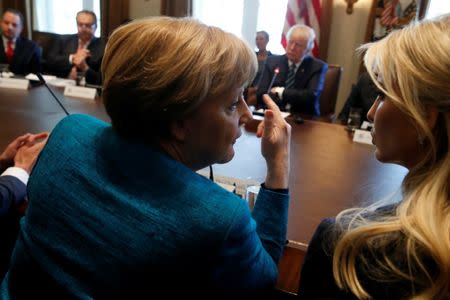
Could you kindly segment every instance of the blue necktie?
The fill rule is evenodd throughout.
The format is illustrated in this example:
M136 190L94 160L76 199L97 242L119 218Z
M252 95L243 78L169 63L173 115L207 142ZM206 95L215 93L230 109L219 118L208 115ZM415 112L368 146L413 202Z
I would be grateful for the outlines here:
M293 63L292 63L288 73L285 85L286 86L284 87L288 89L293 87L294 86L296 69L296 65Z

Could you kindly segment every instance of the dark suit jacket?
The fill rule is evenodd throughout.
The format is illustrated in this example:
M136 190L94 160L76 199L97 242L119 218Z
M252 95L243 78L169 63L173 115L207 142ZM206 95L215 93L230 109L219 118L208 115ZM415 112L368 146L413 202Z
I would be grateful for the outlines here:
M283 93L282 101L275 95L271 94L272 97L279 106L283 110L288 102L291 106L291 112L297 112L304 113L315 116L320 116L320 103L319 99L323 88L325 76L328 66L325 62L314 58L310 56L306 56L297 70L293 88L285 89ZM278 67L280 71L273 84L273 87L279 86L284 88L289 68L288 59L286 55L275 55L267 58L257 92L258 107L263 107L262 95L267 92L271 81L274 75L274 70Z
M367 114L374 102L376 98L379 91L375 84L372 81L368 73L363 73L359 78L357 84L352 86L351 94L349 95L343 108L339 115L338 119L346 122L349 116L350 109L354 107L357 108L361 108L362 112L361 117L361 121L367 120Z
M9 266L10 258L18 233L20 216L14 209L26 196L26 185L16 177L10 176L0 176L0 255L0 281L1 281Z
M54 43L52 48L49 51L47 58L47 66L48 72L60 77L67 77L71 70L72 66L69 61L69 56L77 51L78 47L78 34L63 36ZM104 40L94 37L89 44L88 49L91 53L90 57L86 59L86 63L88 64L89 68L85 75L87 83L101 85L102 80L100 70L102 60L104 53L105 45Z
M40 64L42 55L42 49L34 42L22 37L18 37L16 41L16 45L14 50L14 54L12 62L9 66L9 70L15 74L26 75L32 73L40 72L41 68ZM8 64L3 43L0 38L0 63L4 64Z
M15 207L18 204L25 198L26 194L26 185L16 177L7 175L8 176L0 176L0 217L7 214L10 211L11 207Z
M351 292L347 292L339 289L335 282L333 275L332 267L335 239L334 229L335 225L335 219L326 219L321 222L309 244L301 272L298 294L301 299L343 299L347 300L358 299ZM391 300L398 299L409 299L412 294L412 290L411 283L406 281L398 282L382 282L368 277L361 274L360 277L363 285L367 292L375 299ZM395 208L395 205L389 205L380 208L366 217L375 218L380 215L390 215ZM372 255L377 258L378 253L373 252ZM422 287L416 286L417 291L420 291ZM360 273L358 267L356 272Z
M258 86L261 78L261 75L263 71L265 63L265 59L264 61L258 61L258 69L254 79L251 85L252 86ZM267 57L274 55L269 51L267 51ZM255 53L257 57L259 52L259 51L256 51Z

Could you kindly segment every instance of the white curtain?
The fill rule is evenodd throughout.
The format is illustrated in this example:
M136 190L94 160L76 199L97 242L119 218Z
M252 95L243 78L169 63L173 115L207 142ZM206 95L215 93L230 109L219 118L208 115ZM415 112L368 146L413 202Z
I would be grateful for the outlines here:
M100 20L101 16L100 11L100 0L33 0L33 29L39 31L51 32L61 34L69 34L77 32L76 17L76 13L81 10L85 9L94 11L98 18L97 22L98 26L95 35L100 37L100 26L101 22Z
M281 35L283 28L285 17L287 4L287 0L193 0L193 17L198 19L206 24L216 26L233 33L247 41L253 47L255 47L255 37L257 31L264 30L269 33L270 39L267 49L276 54L283 54L284 50L281 45Z

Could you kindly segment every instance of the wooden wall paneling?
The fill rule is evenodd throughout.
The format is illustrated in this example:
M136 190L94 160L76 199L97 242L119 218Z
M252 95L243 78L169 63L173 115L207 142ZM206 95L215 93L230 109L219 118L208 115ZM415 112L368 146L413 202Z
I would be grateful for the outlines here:
M421 20L424 18L429 6L430 0L421 0L419 4L419 6L418 19Z
M129 20L129 0L101 0L101 9L102 13L101 22L101 33L102 37L106 40L112 32L115 29L121 25Z
M192 16L192 0L161 0L161 15L163 15L175 17L179 17Z
M320 39L319 43L320 45L319 54L319 58L327 62L328 56L328 49L331 25L332 20L333 6L333 0L322 0L321 14L320 19Z

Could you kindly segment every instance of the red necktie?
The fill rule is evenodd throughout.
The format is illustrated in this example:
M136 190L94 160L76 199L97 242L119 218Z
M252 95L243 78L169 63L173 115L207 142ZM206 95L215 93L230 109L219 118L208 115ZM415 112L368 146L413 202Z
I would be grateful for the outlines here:
M6 56L9 64L11 64L14 54L14 49L12 47L12 40L8 40L7 43Z

